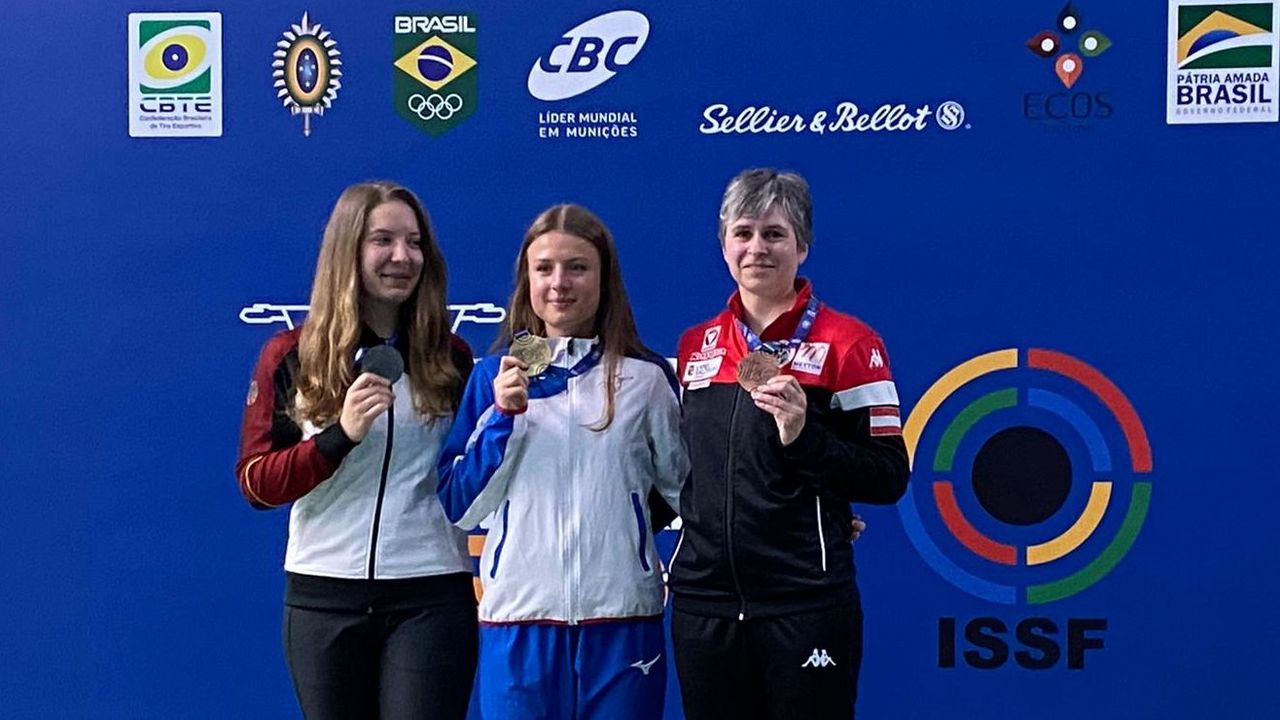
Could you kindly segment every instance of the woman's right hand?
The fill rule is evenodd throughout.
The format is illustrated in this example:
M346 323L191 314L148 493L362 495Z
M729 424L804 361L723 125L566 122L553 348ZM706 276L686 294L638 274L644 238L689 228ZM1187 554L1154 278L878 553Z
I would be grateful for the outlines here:
M390 381L375 374L366 372L358 376L346 393L339 421L343 431L353 442L360 442L365 438L374 420L393 405L394 399Z
M528 402L528 388L529 380L526 372L528 365L514 356L507 355L501 358L499 372L493 382L495 404L499 410L515 413L522 412L526 409Z
M852 513L851 531L851 541L856 541L867 528L867 524L860 514L856 513Z

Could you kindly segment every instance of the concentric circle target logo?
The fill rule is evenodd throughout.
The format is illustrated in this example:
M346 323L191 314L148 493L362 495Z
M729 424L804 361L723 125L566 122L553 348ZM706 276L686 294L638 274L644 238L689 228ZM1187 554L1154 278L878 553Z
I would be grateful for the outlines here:
M908 418L903 431L913 469L910 489L898 506L908 536L926 562L951 584L977 597L1003 604L1045 604L1071 596L1097 583L1117 566L1133 545L1145 521L1151 497L1152 453L1141 418L1121 390L1100 371L1072 356L1051 349L1001 350L974 357L949 370L927 390Z

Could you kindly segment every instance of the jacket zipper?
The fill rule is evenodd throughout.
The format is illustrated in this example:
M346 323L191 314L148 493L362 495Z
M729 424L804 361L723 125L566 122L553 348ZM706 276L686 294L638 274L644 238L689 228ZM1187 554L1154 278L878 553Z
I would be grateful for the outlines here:
M741 393L735 387L729 422L729 431L726 438L724 522L725 528L726 548L732 580L739 599L739 608L738 621L745 620L746 612L746 601L737 572L734 551L733 528L733 478L731 465L733 457L732 449L733 430L737 414L737 410Z
M387 437L374 513L369 553L367 577L370 581L375 579L376 558L381 516L383 506L392 451L394 428L394 406L390 406L387 412Z
M562 526L569 530L563 534L566 546L565 550L569 561L566 574L567 591L566 595L567 609L566 619L569 625L577 625L577 603L575 602L579 584L579 561L577 543L573 541L577 536L577 526L568 527L578 515L577 500L577 454L575 450L576 421L575 378L570 377L567 381L567 396L569 407L569 431L568 454L570 465L568 474L569 482L569 497L565 507L572 509ZM572 340L570 340L570 351L572 348Z

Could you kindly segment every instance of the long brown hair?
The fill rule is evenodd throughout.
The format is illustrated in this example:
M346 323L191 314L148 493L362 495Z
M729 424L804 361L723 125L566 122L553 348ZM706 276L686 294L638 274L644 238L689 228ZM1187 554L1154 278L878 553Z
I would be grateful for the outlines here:
M338 198L324 232L311 293L309 314L303 326L299 342L300 377L296 387L300 398L298 418L320 425L339 417L345 395L354 380L353 357L361 332L359 259L361 242L367 231L368 218L373 209L387 202L401 201L413 211L420 229L423 266L417 287L400 308L400 331L408 333L409 356L406 365L415 408L423 417L444 415L455 411L455 391L462 378L451 359L450 326L446 302L446 266L424 207L410 190L390 182L380 181L351 185Z
M542 337L547 333L544 321L536 315L532 306L527 255L530 245L539 237L550 232L561 232L584 240L595 248L600 257L600 300L591 330L600 338L604 361L606 396L604 412L600 421L589 429L600 431L607 429L614 419L617 379L622 358L628 355L653 354L640 340L622 277L614 242L610 232L600 219L584 207L574 204L560 204L545 210L533 222L526 233L515 264L515 288L509 303L507 316L495 344L494 349L504 349L518 330L527 330Z

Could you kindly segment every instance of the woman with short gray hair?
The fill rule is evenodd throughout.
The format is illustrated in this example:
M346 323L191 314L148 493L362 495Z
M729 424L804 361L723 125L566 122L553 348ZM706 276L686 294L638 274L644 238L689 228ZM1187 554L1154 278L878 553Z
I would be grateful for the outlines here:
M724 260L738 287L723 312L683 333L677 356L684 401L682 432L689 448L692 471L679 500L684 529L670 567L675 657L686 718L852 718L861 656L862 616L853 567L851 502L893 504L904 494L909 470L895 389L884 344L872 328L819 302L809 281L797 275L812 246L812 203L807 183L798 174L756 168L739 174L727 186L720 209L719 234Z

